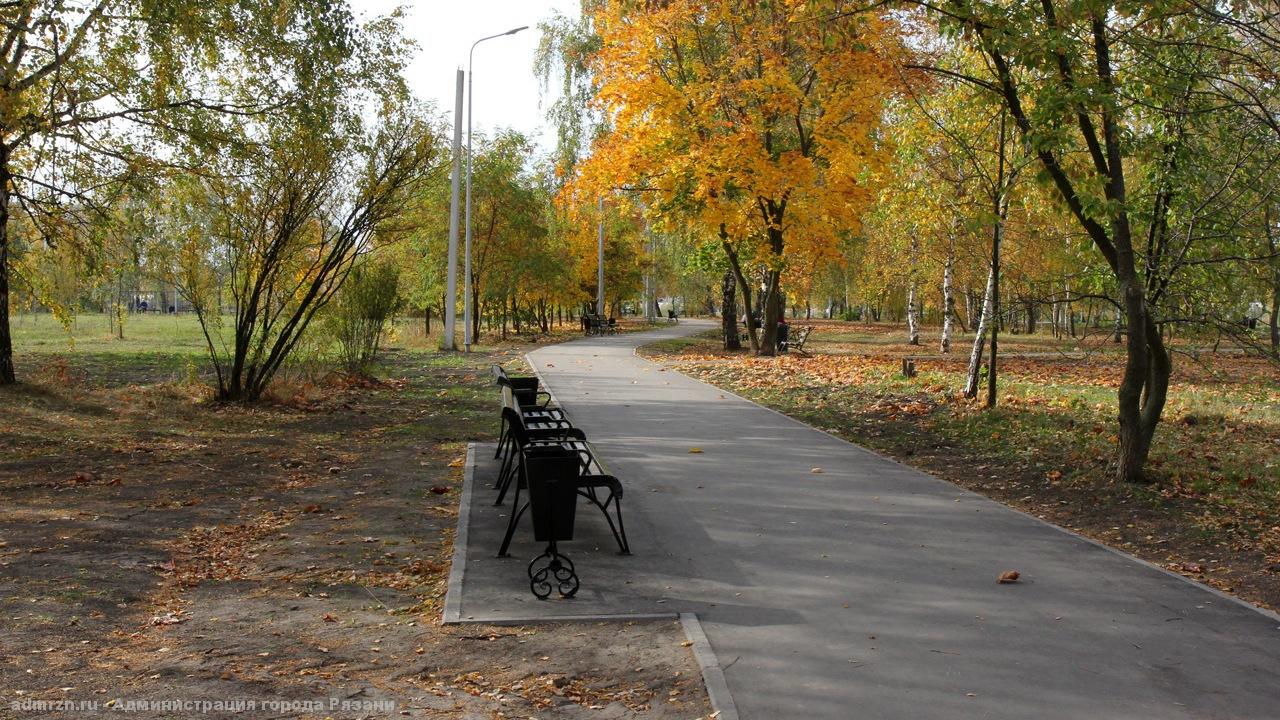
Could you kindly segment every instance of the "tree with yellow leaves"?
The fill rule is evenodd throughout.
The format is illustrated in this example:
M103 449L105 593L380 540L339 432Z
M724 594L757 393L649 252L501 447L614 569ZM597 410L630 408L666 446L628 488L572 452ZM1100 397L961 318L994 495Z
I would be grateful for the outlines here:
M755 268L760 268L764 295L763 338L751 340L757 354L773 355L777 323L782 313L780 280L792 256L824 257L841 232L858 228L862 213L875 197L875 184L888 156L877 135L884 101L890 92L891 64L901 53L890 19L841 0L754 2L747 0L674 0L662 3L603 0L587 7L601 42L592 60L597 101L609 126L565 190L586 199L625 185L652 191L649 213L719 236L749 309Z

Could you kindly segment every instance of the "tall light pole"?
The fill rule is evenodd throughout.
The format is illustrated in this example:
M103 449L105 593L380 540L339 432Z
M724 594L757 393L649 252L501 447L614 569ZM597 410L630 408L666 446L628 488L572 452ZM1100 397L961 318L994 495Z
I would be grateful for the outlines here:
M492 39L515 34L529 27L522 26L505 32L482 38L474 42L469 52L467 72L468 76L467 99L467 162L466 175L464 279L464 350L470 352L472 342L472 325L471 268L472 224L471 219L472 173L472 108L474 75L472 67L475 47L480 43Z
M453 148L453 160L449 235L445 311L445 325L441 345L442 350L456 350L455 340L456 308L457 243L458 237L459 185L460 175L462 105L464 88L463 70L459 67L456 78L456 89Z

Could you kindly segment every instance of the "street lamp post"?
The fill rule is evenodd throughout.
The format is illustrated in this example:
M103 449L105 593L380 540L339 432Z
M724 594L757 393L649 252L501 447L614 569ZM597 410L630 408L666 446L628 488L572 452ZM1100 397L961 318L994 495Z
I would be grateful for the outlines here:
M522 26L505 32L479 39L471 47L468 58L467 121L467 158L465 216L464 289L464 350L469 353L472 342L472 303L471 263L472 231L471 213L472 181L472 107L474 74L472 68L475 46L484 41L518 33L529 26Z
M445 307L445 325L440 348L447 351L455 350L456 290L459 188L462 103L463 95L463 70L458 68L456 78L455 115L453 129L453 149L449 235L448 244L447 285Z

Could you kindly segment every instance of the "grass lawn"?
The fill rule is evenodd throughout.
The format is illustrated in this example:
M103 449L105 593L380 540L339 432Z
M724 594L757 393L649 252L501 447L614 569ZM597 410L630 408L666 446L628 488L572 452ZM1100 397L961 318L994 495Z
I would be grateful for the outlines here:
M651 345L645 353L685 372L994 498L1260 604L1280 609L1280 365L1234 352L1195 352L1186 344L1176 358L1170 399L1150 457L1152 484L1139 486L1113 482L1112 465L1115 443L1115 393L1124 360L1103 330L1078 342L1047 335L1002 337L998 405L993 411L961 397L971 337L956 338L951 356L938 355L936 329L927 333L922 346L907 345L903 328L819 320L808 346L814 357L755 358L721 351L717 332ZM900 374L901 357L917 357L918 376L909 380Z
M212 402L200 330L191 316L134 318L125 326L126 340L112 339L100 317L80 317L70 345L66 332L47 316L16 321L19 385L0 390L0 708L31 699L109 702L148 699L358 700L395 702L392 712L317 712L301 704L271 717L483 717L578 716L598 706L621 718L695 718L710 713L698 669L677 622L519 627L443 627L437 624L448 575L466 442L494 439L498 397L487 366L496 361L518 369L530 342L486 343L470 355L434 352L435 340L400 326L371 381L295 367L263 403L244 405ZM137 717L183 717L196 714L153 712ZM207 717L246 717L214 712Z

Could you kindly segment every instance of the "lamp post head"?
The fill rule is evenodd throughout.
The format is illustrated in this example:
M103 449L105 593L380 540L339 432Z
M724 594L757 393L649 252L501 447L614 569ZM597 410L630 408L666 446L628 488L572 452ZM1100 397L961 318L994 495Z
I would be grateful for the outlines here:
M504 35L513 35L521 31L528 29L529 26L520 26L522 27L515 28L504 33Z

